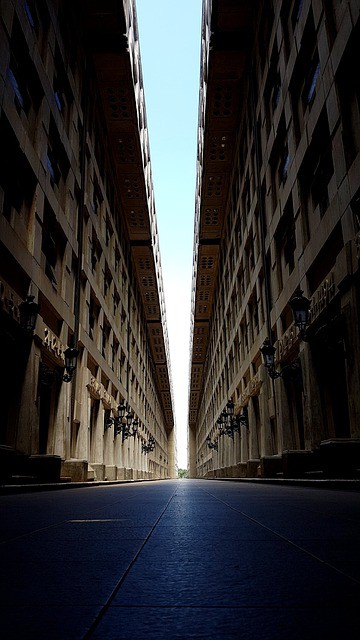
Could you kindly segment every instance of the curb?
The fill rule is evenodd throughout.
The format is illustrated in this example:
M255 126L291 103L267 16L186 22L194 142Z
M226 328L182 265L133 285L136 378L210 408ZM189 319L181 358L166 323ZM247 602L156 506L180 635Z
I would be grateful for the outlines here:
M157 479L136 479L126 480L104 481L71 482L57 483L47 483L23 485L0 485L0 495L10 495L22 493L41 492L45 491L60 490L86 488L93 487L130 484L146 482L163 481L169 480L171 478L161 478Z
M210 478L205 480L225 481L245 483L271 484L281 486L287 486L308 487L330 489L336 489L360 491L360 480L356 479L306 479L274 478Z

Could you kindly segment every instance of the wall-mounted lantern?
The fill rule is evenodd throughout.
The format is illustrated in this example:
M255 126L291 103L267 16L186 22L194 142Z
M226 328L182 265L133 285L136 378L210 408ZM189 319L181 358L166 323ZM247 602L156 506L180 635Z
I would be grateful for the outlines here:
M148 442L142 442L142 452L146 454L153 451L155 448L155 438L151 435L150 434Z
M117 413L118 415L113 418L109 418L107 421L107 428L114 424L114 435L115 437L121 433L122 433L123 437L123 441L130 437L135 437L138 430L139 422L137 418L134 418L134 414L132 410L127 408L125 402L121 401L117 408Z
M293 314L295 326L298 327L300 339L305 340L306 338L306 329L309 323L310 309L311 304L310 300L303 295L303 291L299 288L292 298L289 303L291 307Z
M30 334L34 331L36 324L37 317L40 307L34 300L35 296L31 295L27 295L26 300L19 305L20 319L20 325L23 330Z
M307 334L306 329L309 323L311 301L303 295L303 290L299 289L291 299L289 303L293 313L294 323L299 330L299 336L301 340L307 340ZM260 350L265 366L270 377L273 379L283 376L286 371L293 369L294 371L299 367L293 363L284 366L281 371L275 371L275 348L268 338L266 338Z
M212 442L210 437L209 435L206 439L207 446L211 449L218 451L218 442L216 441Z
M275 354L276 350L274 346L270 342L269 338L266 338L260 350L263 357L264 364L271 379L275 379L281 376L282 372L275 371Z
M245 406L243 409L242 414L234 415L235 407L234 402L230 398L227 403L226 408L221 413L216 422L219 432L219 436L226 435L234 439L235 432L240 432L240 427L244 426L248 427L248 420L247 409Z
M79 354L78 349L73 346L66 348L64 353L65 361L65 372L63 376L63 382L70 382L72 379L76 369L77 363L77 358Z

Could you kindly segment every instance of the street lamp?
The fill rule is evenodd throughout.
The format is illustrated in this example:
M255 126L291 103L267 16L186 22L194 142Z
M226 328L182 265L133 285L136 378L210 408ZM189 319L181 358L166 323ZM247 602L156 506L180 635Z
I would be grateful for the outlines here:
M269 338L266 338L263 344L260 348L260 351L263 357L264 363L270 377L270 378L275 379L281 376L281 372L275 371L275 354L276 350L274 346L270 342Z
M306 328L309 323L311 301L303 295L303 291L299 288L289 302L291 308L293 313L294 323L299 330L299 336L301 340L307 340ZM269 376L273 379L283 376L284 372L288 370L295 370L298 366L293 364L285 365L281 371L275 371L275 348L268 338L266 338L260 350L262 354L265 366L268 372Z
M227 416L230 416L230 419L234 414L234 403L231 398L227 401L226 410Z
M146 454L153 451L155 448L155 438L151 435L150 434L148 442L144 441L143 443L142 441L142 452Z
M285 377L299 385L302 386L301 373L301 368L298 359L291 363L284 365L280 371L275 371L275 349L268 338L266 338L260 350L263 356L265 366L270 377L270 378L275 379L279 377Z
M232 423L232 428L234 432L236 432L240 433L240 427L244 425L247 429L248 427L248 411L247 406L244 406L241 414L239 414L233 418Z
M245 426L248 428L249 425L248 420L248 407L246 406L244 406L241 415L240 413L237 417L240 425Z
M311 304L310 300L303 295L303 291L299 288L295 294L292 298L289 303L291 307L293 314L295 326L298 327L299 331L300 339L305 340L306 338L306 328L309 323L310 308Z
M34 300L35 296L31 295L27 295L26 300L22 302L19 306L20 318L20 325L23 330L30 334L34 331L36 325L36 321L37 317L40 307Z
M134 419L134 415L132 411L131 411L127 414L126 419L126 423L122 425L123 435L123 440L125 440L130 437L135 437L138 430L138 428L139 422L137 418ZM132 432L130 429L132 426Z
M79 353L78 349L73 346L66 348L64 353L65 361L65 369L66 373L64 373L63 378L63 382L69 382L72 380L75 370L76 370L77 360Z
M137 418L134 418L134 413L129 407L127 411L127 408L125 402L121 401L117 408L118 415L113 419L110 419L114 425L114 435L115 437L121 433L122 433L123 437L123 441L130 437L135 437L138 430L139 422Z
M212 442L210 437L209 435L206 439L207 446L211 449L218 451L218 442L216 441Z
M123 400L118 406L118 413L120 418L122 419L125 415L126 410L126 406Z
M242 413L236 416L234 414L235 406L233 400L230 398L227 403L226 407L221 413L219 417L216 422L219 432L219 436L226 435L234 439L234 432L240 432L240 426L244 425L248 426L247 412L247 408L245 406Z
M216 422L219 431L219 435L224 435L226 432L225 422L227 418L227 414L226 411L222 411Z

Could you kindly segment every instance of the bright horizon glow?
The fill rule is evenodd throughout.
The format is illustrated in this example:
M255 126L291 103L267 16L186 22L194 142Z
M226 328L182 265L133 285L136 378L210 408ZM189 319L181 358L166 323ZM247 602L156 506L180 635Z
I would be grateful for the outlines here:
M169 340L177 441L177 456L179 468L187 468L187 442L191 301L196 172L201 23L202 0L136 0L141 57L150 148L150 152L159 238Z

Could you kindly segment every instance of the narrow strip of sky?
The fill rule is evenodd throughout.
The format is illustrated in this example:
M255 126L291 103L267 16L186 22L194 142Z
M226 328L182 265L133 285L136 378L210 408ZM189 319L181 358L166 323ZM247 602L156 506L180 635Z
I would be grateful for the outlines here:
M136 0L137 12L151 160L159 235L168 327L178 440L178 463L180 468L187 468L187 437L190 331L190 312L196 173L197 134L202 0Z

